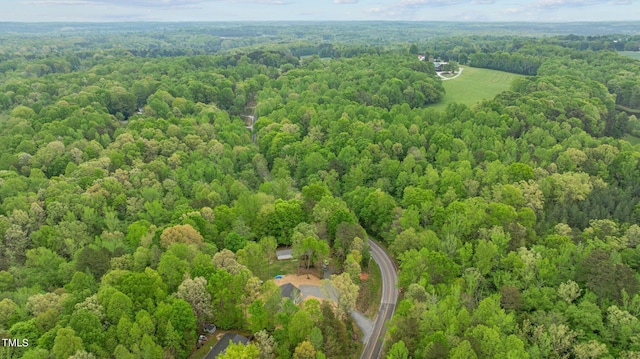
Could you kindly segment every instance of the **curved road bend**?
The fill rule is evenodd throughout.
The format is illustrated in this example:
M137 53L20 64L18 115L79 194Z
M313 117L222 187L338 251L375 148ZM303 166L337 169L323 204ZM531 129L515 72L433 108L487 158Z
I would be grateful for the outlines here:
M363 359L376 359L381 357L381 355L386 329L385 324L391 319L396 307L398 298L397 279L397 270L394 263L387 253L374 241L369 238L370 252L373 258L380 268L382 280L382 291L381 302L370 338L366 344L361 357Z

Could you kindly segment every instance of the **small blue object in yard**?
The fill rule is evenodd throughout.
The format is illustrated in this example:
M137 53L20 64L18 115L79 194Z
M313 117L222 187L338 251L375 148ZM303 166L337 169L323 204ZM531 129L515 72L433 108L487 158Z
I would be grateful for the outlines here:
M277 279L281 279L284 277L281 275L276 275L275 278Z

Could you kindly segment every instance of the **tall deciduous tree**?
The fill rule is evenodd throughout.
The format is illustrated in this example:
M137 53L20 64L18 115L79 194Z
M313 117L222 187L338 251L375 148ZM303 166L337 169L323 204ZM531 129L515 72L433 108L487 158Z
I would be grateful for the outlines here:
M273 359L275 356L276 342L274 338L265 330L258 331L254 335L256 340L255 344L259 351L259 359Z
M401 341L394 343L390 349L387 355L387 359L409 359L409 352L406 346L402 340Z
M74 334L76 334L74 330L69 328L60 328L57 332L52 350L52 353L56 359L66 359L77 352L84 349L82 339Z
M218 356L218 358L223 359L258 359L260 354L257 347L253 344L230 343L224 353Z
M332 275L330 279L322 281L322 289L331 297L336 299L338 303L338 307L340 310L340 317L344 318L349 315L349 313L355 309L355 306L358 295L359 289L358 285L354 283L348 273L343 273L339 275Z
M204 324L206 320L212 316L211 296L207 291L207 280L202 277L197 277L193 278L185 278L178 288L176 294L176 298L182 299L191 305L191 307L197 320L198 328L199 328Z
M315 359L316 357L316 351L312 344L308 341L304 341L302 342L296 346L293 357L295 359Z
M199 244L202 243L203 238L201 234L189 224L183 225L177 225L170 227L164 229L160 237L161 244L165 247L169 247L171 244L176 243Z
M314 236L309 236L297 241L292 244L292 254L297 257L303 259L307 270L309 269L310 265L319 259L323 258L329 254L329 247L326 241L320 239Z

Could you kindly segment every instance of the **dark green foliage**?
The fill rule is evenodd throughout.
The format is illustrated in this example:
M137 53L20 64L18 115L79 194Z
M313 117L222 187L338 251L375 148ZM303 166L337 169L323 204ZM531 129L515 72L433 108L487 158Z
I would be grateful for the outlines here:
M291 235L293 228L306 219L306 215L303 209L300 201L294 200L285 201L283 200L276 200L271 208L267 209L264 213L260 213L261 232L265 235L269 235L275 237L279 244L291 245Z
M473 54L469 57L469 61L472 66L477 67L487 68L526 75L536 75L538 69L543 61L540 57L501 52L492 54L482 53L477 53Z
M639 292L639 284L633 270L624 264L618 264L612 263L609 253L599 249L595 249L585 257L578 267L576 273L576 280L580 283L582 283L593 292L598 295L599 300L610 300L621 304L623 296L622 291L624 290L626 294L632 296Z
M349 349L349 339L345 322L338 319L330 305L325 302L325 304L321 305L322 315L322 319L318 325L321 331L324 341L322 350L328 357L335 358L344 358L348 357Z
M102 276L110 268L110 254L106 248L97 249L90 247L85 247L78 252L76 262L76 270L82 272L87 272L92 274L96 280L99 280Z
M246 240L247 239L235 232L231 232L225 237L224 242L224 247L234 252L236 252L241 249L245 247L246 243Z

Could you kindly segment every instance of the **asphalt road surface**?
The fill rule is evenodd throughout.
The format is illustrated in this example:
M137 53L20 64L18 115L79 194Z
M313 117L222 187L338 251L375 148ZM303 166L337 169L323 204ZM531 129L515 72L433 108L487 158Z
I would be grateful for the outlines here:
M364 348L361 359L379 359L381 356L386 329L386 324L391 318L396 308L398 296L397 281L397 270L393 261L383 249L374 241L369 238L370 252L373 258L380 268L382 280L382 292L380 308L377 314L372 333Z

